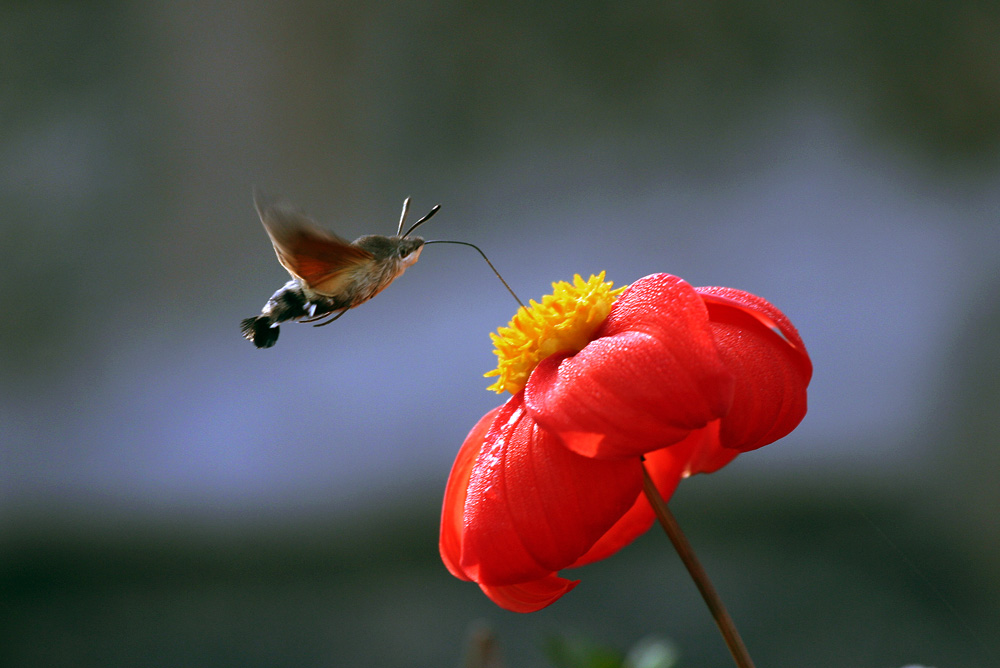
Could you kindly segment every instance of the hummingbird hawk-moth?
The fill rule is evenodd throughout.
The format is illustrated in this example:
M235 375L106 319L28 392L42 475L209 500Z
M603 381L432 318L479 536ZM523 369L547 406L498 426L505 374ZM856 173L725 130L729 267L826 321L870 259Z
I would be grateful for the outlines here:
M396 236L366 235L350 242L322 229L306 215L285 203L268 201L256 190L254 200L259 217L272 242L277 258L292 278L269 298L259 315L241 321L241 334L259 348L270 348L278 340L280 323L291 320L323 326L339 318L348 310L368 301L389 285L418 260L424 245L446 243L470 246L479 253L518 303L524 306L481 249L470 242L446 240L425 240L410 234L440 209L438 204L403 232L410 200L405 198Z
M277 258L292 278L268 299L260 315L241 321L241 333L259 349L274 346L279 334L279 324L289 320L314 323L318 326L329 324L351 309L369 300L388 286L418 259L425 243L424 239L409 235L420 225L425 222L441 208L439 204L402 233L409 206L409 198L405 199L396 236L366 235L351 242L321 228L307 216L287 204L268 201L255 191L254 200L259 217L272 242Z

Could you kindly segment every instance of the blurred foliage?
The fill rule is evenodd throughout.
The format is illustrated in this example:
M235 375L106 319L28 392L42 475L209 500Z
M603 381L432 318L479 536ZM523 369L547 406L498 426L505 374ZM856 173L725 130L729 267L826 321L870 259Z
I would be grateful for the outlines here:
M545 640L544 647L545 655L555 668L623 668L623 657L620 652L589 639L579 636L553 636Z
M498 4L439 2L432 9L418 6L402 14L398 30L422 57L391 63L376 55L378 65L398 70L400 99L412 108L412 123L398 129L392 144L412 145L414 154L452 158L495 150L515 136L521 141L569 141L609 134L618 139L641 137L634 149L659 152L669 148L685 160L730 152L738 135L761 128L753 123L779 110L768 109L775 98L801 90L838 105L875 141L888 145L901 141L931 160L986 162L995 166L1000 127L1000 6L979 0L919 2L735 2L728 0L701 2L519 2ZM420 94L434 72L433 95ZM302 20L313 20L317 12L303 9Z
M554 633L591 640L556 645L556 662L623 659L603 646L627 648L643 635L668 633L684 651L683 665L726 665L730 659L710 617L663 534L655 529L614 557L576 572L583 582L558 604L533 615L517 615L497 609L475 586L452 578L438 561L436 546L436 498L399 499L394 510L337 522L197 531L192 525L125 524L115 530L81 521L62 526L7 527L0 548L0 666L310 666L377 665L383 667L458 665L470 620L481 619L495 630L504 667L546 666L538 645ZM849 665L900 665L915 660L957 668L981 666L998 649L988 630L997 614L997 572L980 569L975 555L962 552L962 544L942 540L949 527L918 521L911 498L882 498L876 490L854 489L846 502L835 489L738 489L722 474L684 484L672 504L728 606L759 666L837 668Z
M671 643L654 637L648 637L639 641L624 654L587 638L576 635L558 635L546 639L544 646L546 656L556 668L672 668L676 665L678 657L677 651Z

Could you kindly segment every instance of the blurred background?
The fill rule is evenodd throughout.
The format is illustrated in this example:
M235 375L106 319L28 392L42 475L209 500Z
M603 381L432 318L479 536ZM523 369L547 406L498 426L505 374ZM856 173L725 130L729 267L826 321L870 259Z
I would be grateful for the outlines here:
M474 242L484 249L522 299L540 298L554 281L605 270L618 285L664 270L698 285L728 285L758 293L780 306L799 328L815 363L809 415L792 436L681 486L671 504L721 591L759 666L980 668L1000 664L1000 357L995 344L1000 318L1000 4L988 2L463 2L7 2L0 3L0 631L0 664L12 666L458 666L470 627L491 625L507 667L547 666L540 645L552 634L578 634L623 650L650 632L671 638L687 667L731 665L712 621L664 537L656 529L613 558L579 571L580 587L546 611L526 616L505 612L443 569L436 551L438 506L453 456L470 426L502 399L484 390L494 361L487 334L511 318L516 305L474 250L435 245L389 290L324 330L286 324L276 348L259 351L237 330L286 279L252 207L252 187L285 196L344 237L393 232L403 198L411 195L416 216L441 203L423 236Z

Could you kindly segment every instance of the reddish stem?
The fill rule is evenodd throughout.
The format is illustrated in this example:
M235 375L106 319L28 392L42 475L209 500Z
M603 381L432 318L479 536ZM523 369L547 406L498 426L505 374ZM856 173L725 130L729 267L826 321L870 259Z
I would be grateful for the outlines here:
M676 520L656 488L643 464L644 491L653 508L658 520L675 548L707 605L736 663L739 668L755 668L752 660L735 626L722 601L696 556L690 543L680 528Z

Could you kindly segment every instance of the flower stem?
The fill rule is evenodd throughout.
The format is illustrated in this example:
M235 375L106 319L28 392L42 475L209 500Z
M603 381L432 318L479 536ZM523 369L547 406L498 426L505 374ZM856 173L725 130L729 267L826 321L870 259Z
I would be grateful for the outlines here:
M722 601L696 556L690 543L661 496L643 464L644 492L652 507L660 523L695 583L710 611L736 663L739 668L755 668L752 660L735 626Z

